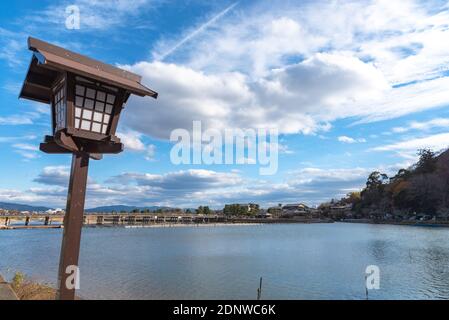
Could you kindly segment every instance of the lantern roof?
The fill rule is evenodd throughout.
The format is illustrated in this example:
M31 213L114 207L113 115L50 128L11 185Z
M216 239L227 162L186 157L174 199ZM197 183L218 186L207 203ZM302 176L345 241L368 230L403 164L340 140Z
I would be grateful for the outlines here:
M157 99L158 93L141 84L141 76L71 51L35 38L29 37L28 42L29 49L34 52L26 77L23 84L19 97L46 103L50 103L51 99L51 90L52 86L62 72L69 72L121 88L132 94L140 96L150 96Z

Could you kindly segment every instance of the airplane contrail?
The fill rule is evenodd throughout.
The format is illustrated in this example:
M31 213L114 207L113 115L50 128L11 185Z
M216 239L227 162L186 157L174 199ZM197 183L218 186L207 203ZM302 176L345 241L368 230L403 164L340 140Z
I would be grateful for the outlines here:
M167 51L161 55L155 60L159 61L163 61L164 59L175 51L184 44L193 38L213 24L218 20L225 15L235 7L239 2L235 2L235 3L231 5L206 22L189 34L177 43Z

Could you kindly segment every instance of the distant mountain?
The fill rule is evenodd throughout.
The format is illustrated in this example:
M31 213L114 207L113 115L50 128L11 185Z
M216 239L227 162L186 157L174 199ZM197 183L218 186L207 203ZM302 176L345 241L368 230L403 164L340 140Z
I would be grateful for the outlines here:
M14 203L10 203L0 202L0 209L9 210L28 211L46 211L53 208L51 208L42 206L36 206L21 204Z
M92 208L85 210L87 212L101 212L106 213L119 212L117 213L124 212L130 212L137 209L139 211L147 209L151 211L155 211L159 209L165 210L173 208L168 207L153 206L145 207L130 206L124 205L112 205L110 206L103 206Z
M147 210L154 211L159 209L166 210L174 208L157 206L142 207L122 205L113 205L111 206L103 206L87 209L84 211L89 212L99 212L106 213L119 212L117 213L124 212L130 212L136 209L140 210L138 211L149 209ZM53 208L41 206L36 206L21 204L0 202L0 209L8 210L27 211L46 211Z

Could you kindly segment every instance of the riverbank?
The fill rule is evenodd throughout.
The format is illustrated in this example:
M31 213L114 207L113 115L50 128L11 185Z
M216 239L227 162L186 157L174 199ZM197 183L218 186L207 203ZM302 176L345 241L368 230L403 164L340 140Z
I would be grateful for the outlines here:
M18 300L18 297L14 290L12 288L10 284L5 281L1 275L0 276L0 300Z
M17 272L10 283L6 282L0 275L0 300L55 300L57 291L53 288L46 284L38 283L34 282L27 278L21 272Z
M388 220L363 219L362 219L345 219L338 222L351 223L376 224L393 225L413 226L420 227L434 227L449 228L449 221L424 221L406 220L402 221Z
M46 226L36 225L30 225L26 226L20 225L11 225L7 226L0 226L0 230L4 230L23 229L54 229L63 228L63 225L50 225Z

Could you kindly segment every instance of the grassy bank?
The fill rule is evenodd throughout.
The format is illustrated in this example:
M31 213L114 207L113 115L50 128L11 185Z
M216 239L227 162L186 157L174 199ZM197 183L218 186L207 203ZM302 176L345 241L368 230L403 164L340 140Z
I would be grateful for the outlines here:
M20 300L54 300L56 297L56 291L57 290L46 284L34 282L26 277L25 275L17 271L11 282L11 286L17 295Z

